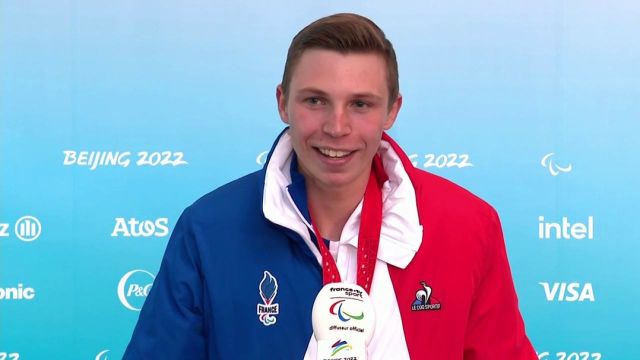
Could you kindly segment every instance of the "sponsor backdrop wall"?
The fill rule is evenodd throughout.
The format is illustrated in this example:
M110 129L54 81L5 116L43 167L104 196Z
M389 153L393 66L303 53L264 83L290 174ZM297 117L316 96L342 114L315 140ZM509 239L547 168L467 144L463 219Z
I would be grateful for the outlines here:
M419 167L451 179L492 203L501 214L513 274L528 332L541 359L639 359L640 233L638 226L638 120L640 113L640 6L634 1L434 2L288 1L246 2L164 1L45 2L0 1L0 359L112 359L121 358L180 211L203 194L243 174L259 169L273 140L283 127L276 110L275 86L279 83L289 42L299 29L317 17L337 12L357 12L373 18L386 32L398 52L404 106L392 133Z

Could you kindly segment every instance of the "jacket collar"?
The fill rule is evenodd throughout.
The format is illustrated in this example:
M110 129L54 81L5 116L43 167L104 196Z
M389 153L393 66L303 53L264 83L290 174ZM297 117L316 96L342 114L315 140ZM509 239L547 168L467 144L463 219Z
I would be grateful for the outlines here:
M383 218L378 255L378 259L397 267L404 268L410 263L422 243L422 227L419 223L415 189L411 180L411 173L414 169L410 160L399 147L387 134L383 134L382 141L378 152L382 158L384 167L389 178L382 187L383 203ZM291 166L294 156L290 135L286 128L279 136L273 146L263 170L264 174L263 214L269 221L292 230L300 235L320 263L321 256L310 236L311 225L308 221L308 209L299 209L287 188L292 184ZM341 243L357 247L358 235L362 202L360 202L345 224L340 241Z

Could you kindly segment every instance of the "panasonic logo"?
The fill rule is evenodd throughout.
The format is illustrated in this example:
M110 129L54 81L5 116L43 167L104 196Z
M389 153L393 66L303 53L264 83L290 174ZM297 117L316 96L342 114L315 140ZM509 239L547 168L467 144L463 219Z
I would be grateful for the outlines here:
M34 289L30 287L24 287L22 283L19 283L17 287L0 288L0 300L4 301L7 300L33 300L36 294Z

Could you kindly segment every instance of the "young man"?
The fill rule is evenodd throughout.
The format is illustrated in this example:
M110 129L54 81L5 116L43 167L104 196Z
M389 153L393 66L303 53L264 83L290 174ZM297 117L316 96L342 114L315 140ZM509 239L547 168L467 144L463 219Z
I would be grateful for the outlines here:
M392 127L402 103L395 52L382 31L371 21L355 14L338 14L317 20L302 30L291 42L282 83L276 90L279 114L288 127L277 138L263 169L221 187L189 206L178 221L166 250L158 276L142 310L124 359L291 359L342 358L361 349L368 359L538 359L525 333L511 277L498 216L488 204L453 183L415 168L401 149L384 131ZM346 330L371 321L364 332L370 335L358 350L342 338L332 344L319 343L318 324L327 321L344 322ZM323 285L344 287L347 295L358 294L363 300L340 298L312 315L312 306ZM373 309L352 307L369 301ZM334 353L317 355L328 345Z

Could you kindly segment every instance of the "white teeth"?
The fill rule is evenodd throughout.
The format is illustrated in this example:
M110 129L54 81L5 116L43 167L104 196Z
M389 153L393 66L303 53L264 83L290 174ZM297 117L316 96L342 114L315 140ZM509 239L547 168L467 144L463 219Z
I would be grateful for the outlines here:
M321 153L326 156L328 156L334 158L340 158L350 154L350 152L323 148L318 148Z

